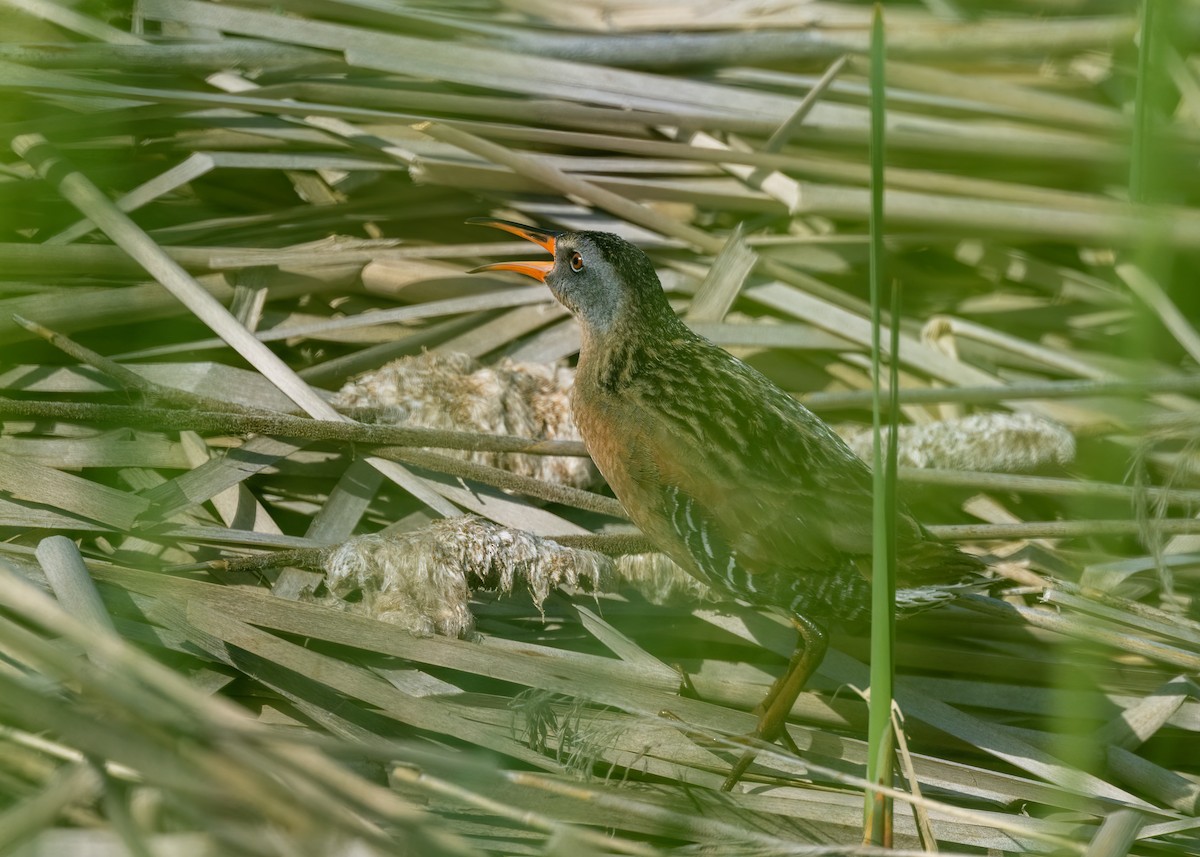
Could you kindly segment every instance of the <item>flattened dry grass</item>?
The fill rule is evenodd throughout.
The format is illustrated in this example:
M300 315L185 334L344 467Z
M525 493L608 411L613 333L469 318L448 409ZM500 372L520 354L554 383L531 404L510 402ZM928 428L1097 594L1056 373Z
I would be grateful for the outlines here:
M446 454L452 450L579 456L578 442L371 423L375 414L335 411L329 399L350 377L422 351L566 366L579 347L576 326L545 291L465 270L530 250L462 223L484 214L622 233L649 252L677 309L701 332L750 361L836 424L869 420L867 6L853 3L720 4L240 2L141 0L132 8L11 0L0 50L5 150L0 176L0 853L208 854L861 854L868 639L846 630L794 711L791 732L803 755L763 749L738 793L716 792L754 719L750 712L793 647L793 632L776 617L705 599L646 559L613 566L646 579L533 598L523 590L473 593L474 638L418 637L360 612L315 602L321 557L356 534L417 531L433 518L469 512L564 544L617 553L643 549L609 496ZM1145 13L1106 0L888 5L886 251L903 293L898 396L902 429L933 440L901 457L901 486L933 530L987 556L1009 587L1005 599L975 596L898 625L896 688L907 744L895 790L897 846L957 853L1186 854L1200 852L1200 668L1196 298L1199 8L1158 2Z

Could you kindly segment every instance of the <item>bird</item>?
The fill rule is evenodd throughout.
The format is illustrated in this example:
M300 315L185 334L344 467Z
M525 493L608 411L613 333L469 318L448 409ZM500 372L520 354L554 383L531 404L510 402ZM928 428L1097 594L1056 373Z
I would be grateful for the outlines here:
M552 260L490 263L472 271L513 271L542 282L580 323L581 343L571 401L573 416L589 454L630 519L656 547L708 587L754 606L782 611L798 631L796 652L759 707L755 740L790 742L784 723L799 693L824 659L831 623L860 623L870 615L873 480L870 470L826 423L760 372L692 330L674 313L647 254L617 235L596 231L554 231L496 218L471 218L468 223L495 227L531 241L552 254ZM951 600L962 589L980 586L983 561L933 537L902 503L896 517L897 608L900 614ZM754 757L747 751L722 785L726 792L735 786Z

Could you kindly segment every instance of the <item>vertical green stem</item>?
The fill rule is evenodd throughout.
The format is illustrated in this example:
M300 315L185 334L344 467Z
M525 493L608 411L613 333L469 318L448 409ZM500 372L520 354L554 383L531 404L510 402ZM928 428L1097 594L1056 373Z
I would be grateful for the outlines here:
M1150 149L1154 145L1152 97L1155 92L1153 77L1153 55L1156 20L1156 0L1143 0L1139 30L1140 36L1130 157L1129 196L1132 202L1148 202L1150 193L1149 175L1152 165Z
M870 229L870 288L872 319L873 411L873 546L868 778L872 783L891 786L893 746L891 730L895 599L895 532L896 436L899 327L899 289L893 286L890 297L889 419L891 427L886 458L882 449L882 372L883 350L881 340L883 292L886 281L884 231L885 57L886 52L882 10L878 2L874 9L870 54L871 125L870 140L871 196ZM864 810L864 841L878 845L891 845L891 800L868 792Z

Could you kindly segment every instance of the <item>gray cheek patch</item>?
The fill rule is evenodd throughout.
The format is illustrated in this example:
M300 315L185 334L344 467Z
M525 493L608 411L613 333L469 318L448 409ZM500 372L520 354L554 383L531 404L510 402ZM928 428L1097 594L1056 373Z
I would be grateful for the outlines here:
M577 273L570 270L568 262L562 262L564 272L555 276L552 286L559 300L569 309L581 318L587 326L599 333L605 333L611 330L619 316L624 297L616 273L606 260L597 257L597 253L587 253L585 248L584 253L586 265L583 271ZM574 248L564 247L565 254L573 253Z

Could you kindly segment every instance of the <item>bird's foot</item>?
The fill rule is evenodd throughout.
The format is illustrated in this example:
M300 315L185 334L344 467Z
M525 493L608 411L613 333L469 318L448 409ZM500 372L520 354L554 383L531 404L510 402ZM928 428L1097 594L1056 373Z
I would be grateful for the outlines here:
M691 699L701 699L687 672L681 664L674 663L670 666L680 675L680 686L677 692L680 697ZM687 738L702 746L716 746L717 742L710 737L701 733L685 728L680 729ZM682 725L684 722L682 718L669 709L661 709L658 713L659 717Z
M688 728L685 721L676 714L668 709L661 709L658 713L659 717L673 722L679 725L681 733L687 738L699 746L716 748L719 742L713 739L710 735Z
M777 742L790 753L799 756L801 751L788 732L784 723L776 723L768 716L766 706L761 705L754 711L759 717L759 725L754 731L740 737L719 739L710 734L687 728L682 718L669 709L661 709L657 716L680 725L682 733L699 746L712 749L727 749L731 740L748 748L737 761L721 787L721 791L731 791L747 770L759 751ZM681 696L687 696L681 687ZM686 687L691 688L691 683L687 682Z
M824 657L827 645L827 637L824 629L805 616L795 615L792 620L799 633L798 645L789 662L788 668L773 684L764 699L754 711L760 718L754 736L761 742L769 743L779 740L789 750L799 756L799 750L786 730L786 721L799 694ZM754 752L747 752L738 761L722 786L723 791L731 791L754 759Z
M679 674L680 678L680 685L678 691L679 696L692 699L701 699L686 669L679 663L673 663L669 666Z
M789 734L785 726L781 724L774 735L767 736L761 728L743 738L744 743L751 745L769 745L776 741L792 754L799 756L801 751ZM721 791L731 791L741 779L757 755L757 750L752 749L744 752L734 765L730 773L721 786Z

